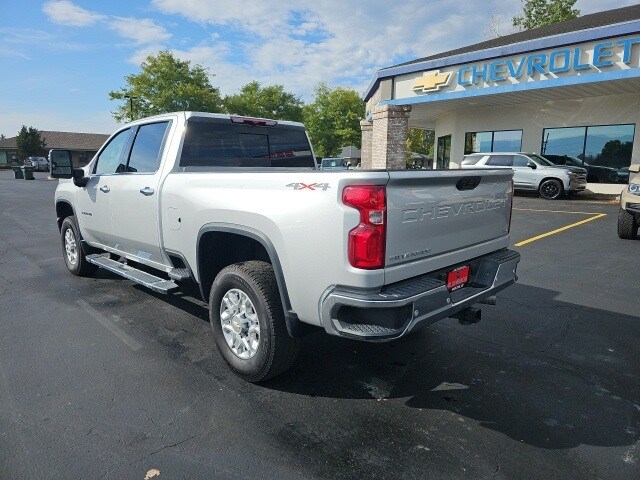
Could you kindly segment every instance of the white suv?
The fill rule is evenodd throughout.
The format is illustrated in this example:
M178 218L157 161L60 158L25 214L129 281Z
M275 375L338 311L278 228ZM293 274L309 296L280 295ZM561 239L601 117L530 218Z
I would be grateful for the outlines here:
M633 164L628 168L631 175L628 186L622 191L620 199L620 207L618 221L618 234L620 238L627 239L635 239L637 235L640 222L640 164Z
M479 168L483 169L508 168L513 170L514 188L520 190L538 191L541 197L547 199L557 199L566 194L571 194L585 189L587 182L587 169L562 165L556 165L542 156L533 153L513 152L492 152L490 153L476 153L463 156L460 166L461 169L472 169Z

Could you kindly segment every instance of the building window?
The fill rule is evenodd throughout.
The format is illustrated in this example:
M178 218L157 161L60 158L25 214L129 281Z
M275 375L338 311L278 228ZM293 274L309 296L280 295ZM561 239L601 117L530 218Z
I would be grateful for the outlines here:
M602 183L627 183L629 172L628 168L631 162L633 144L635 132L635 124L577 127L549 128L543 130L543 135L541 153L555 163L579 165L587 169L588 181Z
M465 136L465 154L492 152L519 152L521 148L522 138L522 130L504 130L502 131L467 132Z

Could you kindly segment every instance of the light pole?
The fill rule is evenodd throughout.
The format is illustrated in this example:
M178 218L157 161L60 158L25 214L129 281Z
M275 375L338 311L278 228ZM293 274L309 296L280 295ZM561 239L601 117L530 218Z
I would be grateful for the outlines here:
M128 95L124 95L124 98L129 100L129 107L130 121L134 121L133 105L133 101L134 99L138 99L139 98L134 96Z

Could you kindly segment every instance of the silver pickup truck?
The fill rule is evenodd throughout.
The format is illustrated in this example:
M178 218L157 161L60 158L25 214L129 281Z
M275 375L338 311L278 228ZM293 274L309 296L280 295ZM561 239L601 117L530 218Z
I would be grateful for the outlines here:
M479 321L481 311L472 304L494 302L496 292L515 282L519 254L508 249L513 186L511 170L462 171L322 171L317 169L307 133L301 123L192 112L178 112L147 118L124 126L114 133L85 168L72 168L70 151L51 151L52 177L62 178L55 193L55 205L66 265L73 275L89 275L100 266L160 293L169 293L193 281L208 304L213 334L219 350L234 372L250 382L265 380L287 370L296 359L302 335L316 326L333 335L368 341L390 341L445 317L456 317L463 323Z

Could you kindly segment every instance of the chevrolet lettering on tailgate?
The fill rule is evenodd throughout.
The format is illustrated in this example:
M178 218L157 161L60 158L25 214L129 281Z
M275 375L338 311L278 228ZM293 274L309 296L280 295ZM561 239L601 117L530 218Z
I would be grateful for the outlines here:
M407 223L428 220L435 220L452 216L469 215L502 208L507 208L507 199L505 198L490 200L472 201L456 204L444 204L436 206L429 206L425 204L413 205L409 208L403 211L402 223Z

